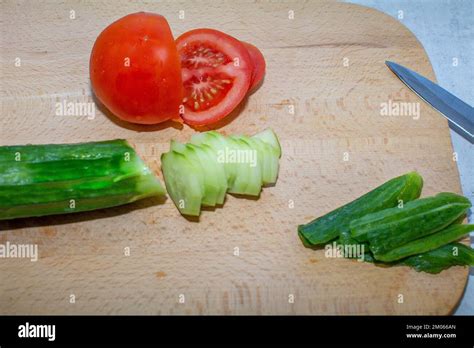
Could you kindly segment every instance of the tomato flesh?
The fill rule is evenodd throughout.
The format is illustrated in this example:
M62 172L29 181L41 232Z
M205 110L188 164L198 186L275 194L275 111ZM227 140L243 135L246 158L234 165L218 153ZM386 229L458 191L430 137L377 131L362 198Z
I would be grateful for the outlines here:
M132 123L149 124L155 124L171 119L180 119L179 114L183 93L180 62L173 36L166 20L162 15L141 12L128 15L111 24L100 33L93 47L90 60L90 75L92 87L97 98L114 114L121 119Z
M221 74L205 74L200 77L193 76L185 82L183 86L185 91L183 100L183 104L188 108L196 111L201 110L207 110L219 104L227 95L231 87L231 81L228 76Z
M185 71L183 87L184 91L183 103L188 109L197 111L200 110L206 110L215 106L223 100L232 86L232 78L225 73L219 71L221 67L231 63L231 58L215 49L211 47L206 47L201 44L198 45L194 43L186 46L181 52L181 64L183 71Z
M248 90L251 81L252 63L248 52L242 43L236 39L219 31L210 29L197 29L185 33L176 40L177 47L181 61L183 86L184 92L183 98L184 112L181 116L187 124L198 126L212 124L227 116L244 98Z

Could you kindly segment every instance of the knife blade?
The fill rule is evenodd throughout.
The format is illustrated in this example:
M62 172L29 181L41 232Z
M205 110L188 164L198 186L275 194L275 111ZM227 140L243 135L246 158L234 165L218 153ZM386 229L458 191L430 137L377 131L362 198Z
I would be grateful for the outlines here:
M385 61L386 64L394 74L422 99L447 118L452 129L472 143L474 142L474 108L469 105L443 88L414 71L391 61Z

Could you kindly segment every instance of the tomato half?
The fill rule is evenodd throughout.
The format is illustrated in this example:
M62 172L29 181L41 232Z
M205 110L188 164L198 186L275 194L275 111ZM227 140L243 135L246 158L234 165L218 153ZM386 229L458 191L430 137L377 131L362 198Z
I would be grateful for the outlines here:
M162 15L141 12L128 15L114 22L101 32L96 41L92 50L90 61L90 76L93 90L98 99L113 113L120 118L129 122L145 124L155 124L171 119L179 119L179 113L182 100L182 86L180 62L173 37L167 21Z
M266 67L266 63L263 55L259 49L255 46L249 43L242 41L248 52L250 56L252 62L253 68L252 75L251 84L249 88L249 93L253 93L259 87L262 82L263 78L265 74Z
M187 124L198 126L214 123L228 115L245 97L250 85L253 66L248 51L240 41L222 32L211 29L196 29L185 33L176 40L177 48L181 59L182 77L184 92L183 98L184 112L182 116Z

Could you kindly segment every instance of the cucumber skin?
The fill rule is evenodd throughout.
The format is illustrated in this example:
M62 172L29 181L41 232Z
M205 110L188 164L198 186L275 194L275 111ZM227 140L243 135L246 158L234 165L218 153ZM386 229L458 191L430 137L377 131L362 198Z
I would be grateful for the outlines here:
M413 268L419 272L425 272L433 274L436 274L452 266L474 266L474 250L460 243L451 243L422 254L411 256L399 262L398 265L405 265ZM453 255L453 251L455 247L458 248L458 256Z
M338 240L337 238L337 243L343 246L353 246L355 245L364 246L364 260L371 252L369 246L369 244L364 242L364 243L359 242L353 238L352 237L349 229L345 229L340 232ZM344 256L348 259L350 257Z
M314 220L307 224L298 226L298 232L301 239L306 241L306 244L314 246L326 243L338 237L342 230L349 229L349 225L352 220L373 212L396 206L401 199L405 202L410 201L419 197L423 184L422 176L415 172L411 172L406 174L392 179L355 200L330 212Z
M0 220L86 211L116 206L135 201L146 197L165 194L163 187L138 156L132 147L123 139L109 141L73 144L63 144L8 146L0 147ZM75 207L70 204L73 199Z
M453 224L447 228L435 233L419 239L417 239L407 244L392 250L385 254L380 255L376 254L374 255L377 260L385 262L392 262L417 254L421 254L438 248L455 241L461 238L474 230L474 225L469 225Z
M375 256L385 254L391 250L408 243L414 240L436 232L448 226L464 214L471 205L468 199L462 196L451 193L441 193L435 196L420 199L406 203L402 208L395 207L387 209L363 216L363 217L352 221L350 225L352 237L360 241L368 241L372 252Z

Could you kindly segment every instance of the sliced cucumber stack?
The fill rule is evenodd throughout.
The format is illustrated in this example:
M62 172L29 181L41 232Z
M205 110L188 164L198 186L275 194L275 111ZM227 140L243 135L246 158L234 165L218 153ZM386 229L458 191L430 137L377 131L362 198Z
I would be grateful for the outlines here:
M167 190L178 209L184 215L199 216L202 206L214 206L223 204L226 192L244 195L259 196L262 186L274 184L277 179L279 167L279 159L281 155L281 148L276 135L271 129L267 129L251 137L238 135L226 137L215 131L204 132L193 135L190 143L184 144L175 141L171 142L170 151L162 155L162 168Z

